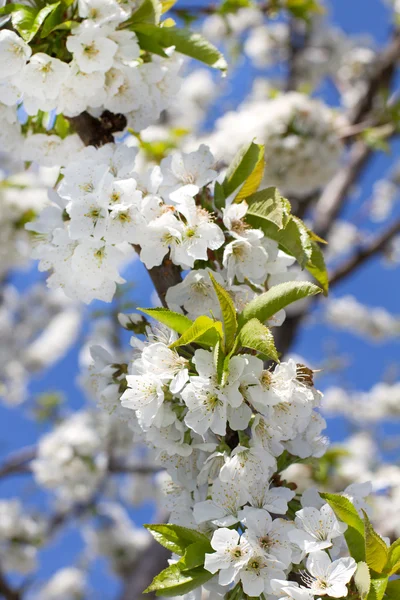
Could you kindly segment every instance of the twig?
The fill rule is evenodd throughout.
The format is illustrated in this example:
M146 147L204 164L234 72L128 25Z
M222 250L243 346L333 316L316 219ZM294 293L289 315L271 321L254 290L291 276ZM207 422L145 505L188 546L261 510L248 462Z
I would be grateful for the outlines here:
M368 244L361 248L343 264L338 267L332 274L330 278L330 285L332 286L337 284L372 257L385 249L391 240L398 235L400 235L400 220L399 220Z
M0 478L2 478L11 475L20 474L24 474L30 472L30 467L29 465L30 461L34 459L36 454L36 448L32 446L21 449L7 457L0 467Z
M349 191L362 171L372 153L371 148L362 141L357 141L352 148L347 163L336 175L326 187L317 203L314 214L314 220L312 228L320 237L326 237L332 224L340 212Z

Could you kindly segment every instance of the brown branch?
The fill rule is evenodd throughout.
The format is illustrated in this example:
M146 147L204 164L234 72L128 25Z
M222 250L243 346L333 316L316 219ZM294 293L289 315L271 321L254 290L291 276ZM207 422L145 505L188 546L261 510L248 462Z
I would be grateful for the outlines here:
M319 199L314 212L314 220L312 228L319 236L325 238L332 224L339 214L349 191L365 167L369 159L372 155L372 150L363 141L358 141L352 147L346 164L334 177L326 187Z
M92 145L96 147L102 146L108 143L115 142L113 134L124 130L127 125L127 121L125 116L121 114L114 114L106 110L102 114L98 119L91 115L86 111L75 117L69 117L68 120L86 146Z
M12 475L21 474L25 474L30 472L30 467L29 465L30 461L34 459L36 455L36 447L26 447L12 454L4 460L4 461L0 466L0 478L6 477Z
M350 275L371 258L384 250L393 238L400 234L400 220L399 220L368 244L362 247L344 263L338 267L331 275L329 279L331 289L345 278ZM290 350L298 335L300 326L309 311L309 305L306 311L300 313L292 316L288 316L282 326L276 332L276 345L279 351L284 355ZM316 302L321 299L316 298L311 302Z
M351 274L356 269L361 266L373 256L385 250L391 240L400 234L400 219L389 228L374 239L373 241L361 248L351 257L347 261L341 265L331 274L330 281L331 286L335 285Z

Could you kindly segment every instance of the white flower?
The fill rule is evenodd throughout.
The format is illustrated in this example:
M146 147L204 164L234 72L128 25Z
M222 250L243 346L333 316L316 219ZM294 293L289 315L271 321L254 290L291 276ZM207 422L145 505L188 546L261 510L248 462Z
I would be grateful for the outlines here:
M232 283L236 276L239 282L244 282L246 278L255 283L263 283L267 276L267 270L268 254L261 242L263 236L262 232L255 230L248 230L246 237L238 237L233 241L225 246L223 258L223 264L227 271L228 282Z
M166 301L171 310L180 311L182 306L187 313L189 318L194 319L202 315L209 315L213 314L216 318L220 318L220 309L217 297L209 275L210 269L197 269L189 272L181 283L169 288L166 295ZM223 287L224 281L221 275L217 272L212 272L215 278Z
M273 592L275 596L279 597L279 600L291 599L292 600L314 600L314 596L313 592L306 588L302 587L296 582L289 581L283 580L273 579L271 582L271 587Z
M112 68L114 57L118 49L117 44L107 37L109 30L102 27L97 27L87 21L74 30L74 35L68 36L66 44L68 49L73 55L74 59L81 70L87 73L91 73L95 71L101 71L105 72Z
M64 600L83 600L86 586L85 575L83 571L74 567L66 567L56 572L41 590L41 596L42 600L60 600L61 597Z
M294 524L289 521L280 518L272 520L271 516L267 511L245 506L241 514L241 521L245 523L247 529L244 535L252 548L254 553L268 559L275 559L284 565L285 568L289 567L292 560L292 552L291 543L288 537L288 532L294 528Z
M181 229L181 236L178 242L171 246L171 257L173 262L183 268L193 268L195 260L208 260L208 249L215 250L221 247L225 240L224 235L219 226L212 222L212 215L206 210L200 207L196 206L195 202L191 197L187 197L186 200L179 205L179 211L184 215L186 222Z
M29 97L36 98L40 101L53 100L57 98L61 87L69 75L69 66L59 59L51 57L44 53L36 53L30 58L29 63L25 65L18 76L18 85L23 92ZM25 97L23 102L26 103Z
M239 445L232 451L231 456L225 463L221 470L220 475L221 481L232 480L236 480L238 486L241 486L250 491L254 483L261 481L267 481L276 468L276 459L271 455L265 452L260 446L256 446L248 448Z
M197 523L202 523L206 521L211 521L220 527L228 527L237 523L239 519L238 512L246 501L246 495L242 487L237 485L237 482L233 480L227 481L221 481L221 479L217 479L212 486L211 495L211 499L194 504L194 516Z
M326 504L319 510L313 507L307 507L302 509L296 513L295 523L297 528L288 534L291 541L296 544L306 553L315 552L332 546L332 540L337 537L342 535L347 529L347 525L338 521L330 505Z
M340 558L332 562L327 553L320 551L312 553L308 558L307 563L307 568L311 575L309 583L312 592L321 596L326 595L336 598L346 597L348 593L347 585L356 571L357 565L355 561L352 557Z
M168 381L171 393L179 393L189 378L188 369L188 361L182 357L174 350L169 349L164 343L160 343L150 344L144 348L141 359L144 367L148 372L153 374L158 377L163 381Z
M19 73L24 66L31 55L32 51L30 47L22 38L12 31L2 29L0 32L0 80L8 78Z
M271 587L270 582L272 579L283 578L284 576L283 565L277 561L267 559L261 555L252 555L245 566L241 569L238 577L241 580L244 592L249 596L254 597L260 597L264 592L268 594L271 592Z
M219 583L222 585L228 585L233 581L240 570L246 563L249 557L249 547L247 542L241 539L239 535L236 531L223 528L216 531L213 535L211 542L212 547L215 551L214 553L205 555L205 561L204 568L212 573L219 571Z
M211 168L214 166L215 160L208 147L202 144L196 151L188 154L176 152L161 161L161 170L163 174L163 181L159 192L166 198L179 203L186 196L195 196L202 187L215 180L217 173Z
M149 373L141 375L127 375L127 379L128 387L121 397L121 402L122 406L137 411L139 420L143 423L143 427L149 427L156 417L164 399L164 395L160 378Z
M247 491L249 501L252 507L265 510L271 513L286 515L288 508L288 504L295 496L295 491L283 486L275 487L270 487L269 483L260 477L251 483Z

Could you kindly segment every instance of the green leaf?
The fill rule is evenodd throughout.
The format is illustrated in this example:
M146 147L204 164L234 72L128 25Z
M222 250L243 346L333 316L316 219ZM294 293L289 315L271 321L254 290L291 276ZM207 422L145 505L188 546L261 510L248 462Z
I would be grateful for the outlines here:
M215 182L214 191L214 204L217 209L221 210L225 205L225 200L226 200L222 185L217 181Z
M153 318L158 321L177 332L181 334L191 327L193 323L189 318L184 315L177 313L166 308L150 308L146 309L142 308L136 309Z
M309 271L322 287L325 297L329 290L329 279L324 257L321 250L316 242L312 241L311 244L312 250L310 258L306 265L306 269Z
M251 176L264 153L264 147L252 142L247 146L241 149L240 149L229 166L222 186L225 197L229 196Z
M170 566L164 570L154 578L152 583L143 593L148 593L155 590L157 596L172 597L186 594L205 583L214 576L213 574L200 567L190 570L182 571L178 562Z
M371 579L371 587L368 595L366 600L382 600L384 597L388 582L388 576L377 575Z
M58 2L53 4L54 8L47 16L43 24L40 35L42 39L48 36L54 29L56 27L62 23L65 11L65 6L62 2Z
M161 56L165 58L167 55L163 49L152 37L142 33L136 32L137 37L140 48L145 51Z
M144 0L138 8L131 16L128 21L133 24L146 23L157 25L159 24L162 11L162 7L161 3L157 0Z
M54 129L57 135L63 139L65 139L68 135L70 131L70 124L68 120L61 114L58 114L55 120L54 127Z
M195 543L201 543L203 546L209 544L208 538L203 534L195 530L176 525L166 524L146 524L144 526L152 535L157 542L169 550L181 556L184 555L187 548Z
M264 175L265 167L265 146L260 144L259 149L259 155L258 160L252 172L249 176L245 181L238 194L235 198L235 202L239 202L247 198L253 194L257 191L262 181Z
M210 272L210 278L217 296L221 309L223 320L224 338L225 352L229 353L233 346L235 341L235 337L237 329L237 325L236 310L231 297L225 289L219 284Z
M184 556L179 560L179 565L182 571L185 571L204 566L205 556L206 553L212 553L213 549L209 540L206 537L205 541L196 542L187 547L185 551Z
M357 564L357 570L354 576L354 581L357 589L360 596L360 600L365 600L370 590L371 584L371 578L369 568L365 562L362 561Z
M246 306L239 316L239 325L243 325L247 321L253 318L256 318L263 323L269 319L280 310L298 300L321 293L321 289L315 285L309 282L303 282L291 281L274 286L266 292L260 295L246 305Z
M279 362L279 357L271 331L256 318L253 318L246 322L239 334L240 337L239 342L244 347L255 350L265 355L269 359Z
M347 498L338 494L320 493L321 497L326 500L336 514L337 518L347 524L348 528L344 534L351 556L358 562L366 560L365 544L364 537L364 524L352 502Z
M365 511L363 509L365 537L366 561L369 567L376 572L381 573L386 565L388 558L388 549L385 543L379 535L375 531Z
M226 70L227 67L225 59L218 49L199 34L186 29L181 29L174 27L158 27L154 25L142 23L130 23L130 29L144 34L151 37L157 44L163 48L174 46L177 52L184 54L200 61L214 68L222 70Z
M11 14L11 20L14 28L26 42L30 42L36 34L47 17L61 4L58 2L46 6L40 10L36 8L20 4L8 4L0 9L0 15Z
M189 344L196 341L212 346L214 346L218 341L218 339L223 337L222 323L219 321L214 321L207 316L199 316L193 323L181 336L181 337L169 346L172 349L181 346Z
M252 217L266 221L264 227L271 227L276 231L283 229L290 219L290 205L288 201L282 197L277 188L270 187L253 194L246 199L248 206L248 210L245 218L252 224Z
M214 365L217 373L218 383L222 383L224 371L225 354L222 350L221 344L221 340L219 340L215 346L214 351Z
M385 599L390 600L399 600L400 596L400 578L399 580L389 581L386 588L385 593Z
M400 569L400 539L398 539L389 547L388 552L388 558L387 563L384 570L389 575L393 575L397 573Z

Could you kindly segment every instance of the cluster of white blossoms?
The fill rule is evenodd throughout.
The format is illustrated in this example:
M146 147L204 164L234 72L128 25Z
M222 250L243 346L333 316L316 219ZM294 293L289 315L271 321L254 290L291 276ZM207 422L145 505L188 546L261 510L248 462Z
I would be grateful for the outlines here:
M347 295L340 298L329 299L326 303L325 308L325 320L336 327L359 335L370 340L379 341L387 341L400 337L400 317L392 314L383 308L366 306L358 302L356 298L350 295Z
M325 185L335 173L339 166L343 148L338 131L341 120L332 110L320 101L296 92L291 92L270 100L245 103L235 112L228 112L216 122L216 130L206 139L212 150L219 159L228 160L245 143L253 137L257 142L265 145L266 166L264 180L267 185L275 185L285 193L300 196L306 195Z
M0 248L0 280L12 269L26 267L29 263L32 246L30 233L25 230L24 226L40 212L48 202L47 193L48 188L54 185L58 174L44 169L32 170L23 170L23 165L19 162L12 161L9 155L0 153L0 238L2 242ZM8 149L8 143L1 144L2 148ZM0 114L4 128L5 123Z
M323 407L327 413L344 415L351 421L362 424L369 423L375 423L382 420L392 420L400 417L400 382L392 384L381 382L376 384L369 390L364 392L360 391L348 391L342 388L336 387L328 388L325 393Z
M99 149L88 148L77 155L77 159L63 170L64 177L53 195L54 203L42 211L38 220L26 226L37 233L37 243L32 255L40 259L39 270L53 270L47 284L52 288L61 287L68 296L88 302L95 298L110 302L113 297L117 284L125 282L120 273L123 266L134 254L133 246L140 247L140 259L148 269L160 265L166 256L183 269L194 269L196 261L209 261L215 251L221 249L222 274L231 286L235 278L240 284L246 279L255 285L264 283L269 275L273 277L286 272L293 259L280 251L276 242L266 238L261 230L248 228L244 221L247 209L246 202L229 205L216 220L215 211L206 209L196 202L197 195L208 185L216 181L215 159L206 146L202 145L197 151L187 154L177 152L162 161L160 166L150 167L146 173L135 172L136 149L122 145L109 144ZM207 296L207 286L202 285L203 274L200 270L197 285L191 272L181 304L201 302L201 296ZM253 294L247 285L240 289L234 286L232 292L240 304ZM177 300L173 287L169 292L169 300L176 306Z
M42 588L37 596L37 600L84 600L86 593L86 578L85 574L81 569L74 567L65 567L56 572Z
M53 490L59 503L68 506L74 502L88 502L103 482L111 461L119 456L128 454L132 444L132 436L128 429L104 413L89 411L81 411L74 414L41 438L39 442L36 456L32 463L32 469L36 482L39 486Z
M135 527L130 518L121 505L110 502L103 502L97 506L96 516L93 523L86 527L84 534L85 540L88 546L89 553L94 556L106 558L109 562L110 567L115 574L125 577L131 573L136 562L150 542L150 536L144 529Z
M10 112L6 119L6 135L14 138L16 128L15 109L21 101L26 112L34 117L39 111L49 112L54 110L68 117L73 117L88 109L97 112L107 109L112 112L125 114L131 127L138 130L154 121L173 99L179 87L179 60L157 56L147 63L140 55L140 47L135 33L119 26L132 14L129 3L122 4L112 0L92 0L77 3L80 20L65 38L65 52L59 59L47 52L37 52L15 32L7 30L0 31L0 102L8 107L1 110Z
M40 520L28 514L18 499L0 501L0 558L3 570L21 573L28 573L34 570L36 566L38 547L41 544L44 531L44 523Z
M79 330L82 316L80 309L59 290L48 291L44 284L36 284L21 294L14 286L8 285L2 289L2 302L0 308L0 399L9 405L16 405L27 399L29 379L31 375L55 363L65 354L75 341Z
M213 352L199 348L192 353L169 347L176 337L169 329L154 329L144 342L135 337L131 340L135 351L126 376L126 389L121 398L122 407L135 412L136 420L130 424L158 454L158 459L169 475L163 483L171 523L199 530L209 535L214 552L205 555L205 569L216 575L202 588L212 590L212 598L222 597L238 583L249 596L256 597L266 594L276 597L311 599L325 595L338 598L347 595L347 586L357 567L353 558L343 557L345 524L338 521L332 509L312 490L302 497L297 494L294 486L281 479L279 463L287 456L290 462L311 457L322 457L328 443L322 433L326 422L315 409L320 403L321 395L313 386L312 371L292 360L279 364L273 370L266 370L262 360L250 354L238 354L230 359L228 375L223 383L219 382ZM286 579L294 564L307 569L302 585ZM351 499L358 501L355 491Z

